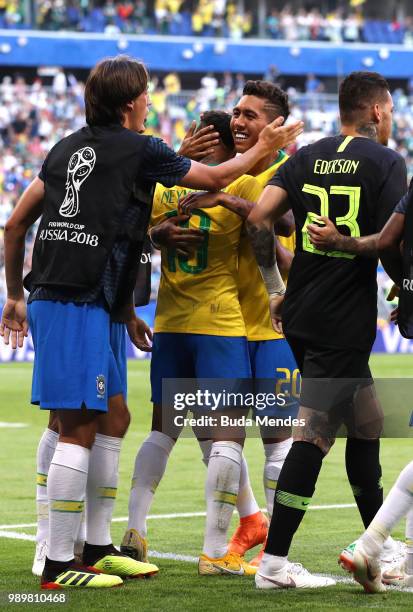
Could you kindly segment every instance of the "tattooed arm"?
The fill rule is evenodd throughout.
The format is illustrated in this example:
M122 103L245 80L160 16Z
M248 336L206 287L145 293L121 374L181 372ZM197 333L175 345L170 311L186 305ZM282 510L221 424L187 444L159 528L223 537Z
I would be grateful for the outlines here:
M266 267L275 264L275 247L274 226L281 217L290 210L290 206L287 200L287 192L279 186L268 185L263 191L257 204L251 211L247 219L247 230L259 265Z
M328 217L320 216L318 219L322 226L313 223L308 225L306 229L311 242L317 249L325 251L340 251L361 256L375 258L378 256L378 241L379 235L378 233L366 236L356 238L343 235L339 232L334 224Z
M269 185L264 190L257 204L252 210L247 220L247 229L260 271L269 295L271 318L275 331L282 333L281 316L280 312L285 291L285 287L277 266L276 255L274 227L275 222L289 210L289 205L287 201L287 191L277 186Z

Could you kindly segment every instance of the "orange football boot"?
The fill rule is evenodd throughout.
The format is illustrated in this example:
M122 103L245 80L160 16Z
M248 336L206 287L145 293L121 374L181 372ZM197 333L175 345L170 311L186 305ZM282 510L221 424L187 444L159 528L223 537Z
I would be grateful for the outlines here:
M240 523L229 543L228 548L228 552L236 553L242 556L249 550L257 545L265 542L268 531L268 519L260 510L257 513L241 518Z

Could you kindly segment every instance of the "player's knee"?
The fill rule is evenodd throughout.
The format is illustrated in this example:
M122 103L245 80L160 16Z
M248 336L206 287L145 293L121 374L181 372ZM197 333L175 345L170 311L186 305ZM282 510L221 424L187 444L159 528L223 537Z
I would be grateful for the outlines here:
M125 403L122 411L118 411L114 420L113 424L113 436L121 438L125 436L130 424L131 418L130 413L126 404Z
M327 455L335 442L335 438L326 436L315 436L309 432L305 432L301 433L295 433L293 436L293 441L295 442L300 441L307 442L316 446L322 451L324 455Z
M70 429L66 429L62 426L59 438L60 443L61 442L78 445L88 449L91 449L95 441L96 429L85 429L85 428L74 430Z
M73 444L79 445L90 449L93 445L98 425L98 418L95 411L89 411L84 408L77 410L57 410L57 416L59 424L60 441Z
M382 436L384 424L384 417L378 416L377 418L366 423L362 425L359 425L353 428L348 428L348 433L349 437L354 438L361 440L374 440L378 439Z
M57 433L59 432L59 423L57 413L55 410L51 410L49 414L49 416L48 429L49 429Z

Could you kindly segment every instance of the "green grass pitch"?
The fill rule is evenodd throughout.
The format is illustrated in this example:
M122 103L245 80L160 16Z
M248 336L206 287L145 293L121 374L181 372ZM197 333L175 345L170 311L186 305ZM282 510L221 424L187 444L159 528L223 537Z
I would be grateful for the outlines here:
M106 591L66 591L67 604L25 604L26 608L53 610L139 610L144 611L203 610L255 610L259 609L342 610L352 607L392 610L413 609L413 593L390 592L384 596L365 596L357 585L342 582L333 588L307 591L255 591L253 579L246 577L198 577L195 562L164 558L155 560L161 571L155 579L144 581L130 581L123 588ZM18 525L35 522L35 458L37 443L46 423L46 415L28 403L31 374L30 364L0 364L0 421L27 424L23 429L2 428L0 449L2 482L0 541L0 606L11 610L21 605L7 603L7 593L38 592L38 580L30 574L34 545L32 541L17 539L19 534L34 535L35 529ZM341 509L309 510L297 534L290 556L291 560L301 562L310 570L346 577L337 564L337 556L342 548L360 534L362 526L355 507ZM190 439L181 439L172 453L165 477L157 491L151 514L173 514L201 512L205 510L203 489L205 470L197 443ZM129 362L129 405L133 420L122 449L119 491L114 517L126 517L128 494L135 453L149 429L151 412L149 397L149 364L145 362ZM155 552L196 557L202 549L204 517L149 519L149 548ZM326 460L312 505L354 503L344 469L344 444L340 439ZM413 457L411 440L386 440L382 444L382 460L386 493L402 467ZM413 357L409 356L379 356L371 359L375 376L407 377L412 374ZM251 480L259 503L264 506L262 483L263 452L260 440L248 440L245 450L249 465ZM113 523L113 541L119 545L126 522L118 521ZM403 525L394 535L403 538Z

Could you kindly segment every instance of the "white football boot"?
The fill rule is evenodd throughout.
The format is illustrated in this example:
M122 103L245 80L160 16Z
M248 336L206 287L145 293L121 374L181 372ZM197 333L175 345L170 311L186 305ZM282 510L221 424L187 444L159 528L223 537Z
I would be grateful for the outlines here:
M280 570L266 574L261 571L261 565L255 576L255 584L257 589L266 589L317 588L333 586L337 583L332 578L321 576L313 575L300 564L287 562Z

